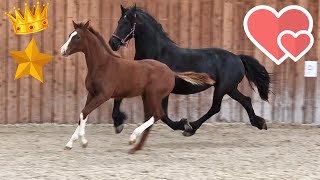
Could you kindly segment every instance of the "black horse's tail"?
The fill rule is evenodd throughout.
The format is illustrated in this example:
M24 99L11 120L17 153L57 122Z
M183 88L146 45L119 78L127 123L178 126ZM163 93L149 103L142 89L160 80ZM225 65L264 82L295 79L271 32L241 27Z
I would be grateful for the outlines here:
M245 72L246 76L249 81L251 88L253 89L252 81L256 86L257 86L259 94L262 100L268 101L268 97L270 85L270 73L268 73L264 66L260 64L258 60L250 56L246 55L238 55L241 59L243 63L245 68Z

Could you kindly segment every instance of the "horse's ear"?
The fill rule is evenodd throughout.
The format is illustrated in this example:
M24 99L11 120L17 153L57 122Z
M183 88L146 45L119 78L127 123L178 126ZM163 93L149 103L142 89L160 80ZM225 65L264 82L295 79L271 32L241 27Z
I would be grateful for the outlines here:
M78 27L78 24L77 24L72 20L73 25L75 29Z
M123 7L122 4L120 5L121 9L122 15L126 12L126 8Z
M133 12L137 11L136 10L136 2L133 8Z
M87 29L89 28L89 24L90 20L89 20L84 24L84 28Z

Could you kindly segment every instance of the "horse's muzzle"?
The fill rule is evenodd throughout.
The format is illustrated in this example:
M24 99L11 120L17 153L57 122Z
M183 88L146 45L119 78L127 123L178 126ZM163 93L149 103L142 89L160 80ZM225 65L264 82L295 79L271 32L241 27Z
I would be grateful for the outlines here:
M118 51L119 50L121 46L121 42L117 39L113 37L111 37L109 41L109 44L112 50L114 51Z

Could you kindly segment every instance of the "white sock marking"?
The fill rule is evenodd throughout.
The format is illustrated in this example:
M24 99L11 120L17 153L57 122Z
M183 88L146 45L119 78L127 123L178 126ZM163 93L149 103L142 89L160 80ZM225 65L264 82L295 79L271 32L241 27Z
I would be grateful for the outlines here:
M86 144L88 142L85 137L85 128L88 117L87 115L86 119L83 119L83 113L81 113L80 116L80 126L79 133L82 144Z
M141 135L142 131L143 132L149 127L154 124L154 117L151 117L150 119L138 127L134 130L130 137L130 141L132 142L136 140L137 136Z
M80 126L79 124L71 137L69 141L66 145L66 147L72 148L74 141L76 141L79 137L80 135L81 142L82 144L86 144L88 142L85 137L84 134L85 136L85 127L88 117L87 115L86 119L83 119L83 115L81 112L80 117Z
M74 36L77 34L77 31L74 31L70 36L66 43L61 47L61 54L65 53L67 51L69 43L71 42L71 40L73 37Z
M72 148L73 144L73 142L77 140L79 137L79 124L76 129L71 137L71 138L67 144L66 145L67 147Z

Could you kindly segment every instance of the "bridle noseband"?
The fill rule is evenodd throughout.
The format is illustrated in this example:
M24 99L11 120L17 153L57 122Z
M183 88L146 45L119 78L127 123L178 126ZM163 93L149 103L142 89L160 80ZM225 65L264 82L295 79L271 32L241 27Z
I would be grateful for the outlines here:
M112 36L113 37L118 38L116 39L120 40L121 44L122 45L126 47L127 47L130 41L130 38L128 41L128 38L132 35L134 38L136 26L136 13L134 16L134 21L133 26L128 34L123 38L122 38L117 35L113 33Z

